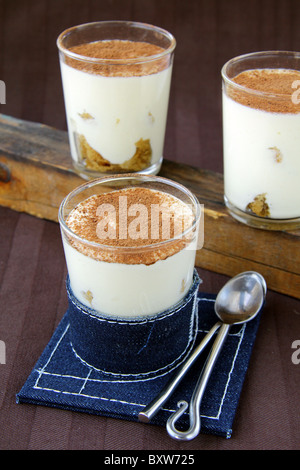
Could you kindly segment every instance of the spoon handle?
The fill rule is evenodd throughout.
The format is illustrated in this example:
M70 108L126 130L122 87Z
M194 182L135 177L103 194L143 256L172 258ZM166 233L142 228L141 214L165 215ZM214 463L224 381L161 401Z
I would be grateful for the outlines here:
M227 336L230 326L229 324L222 324L222 325L214 342L205 366L199 378L192 396L189 408L189 414L190 426L187 431L180 431L176 429L175 424L187 408L188 404L185 400L178 403L179 408L168 419L166 427L169 434L172 438L185 441L193 439L199 434L201 426L200 411L200 406L205 389L214 366Z
M138 417L140 422L148 423L151 419L166 402L191 366L195 361L211 339L216 331L221 326L221 322L217 322L206 335L188 358L180 367L177 371L175 375L170 380L162 390L157 397L153 400L139 413Z

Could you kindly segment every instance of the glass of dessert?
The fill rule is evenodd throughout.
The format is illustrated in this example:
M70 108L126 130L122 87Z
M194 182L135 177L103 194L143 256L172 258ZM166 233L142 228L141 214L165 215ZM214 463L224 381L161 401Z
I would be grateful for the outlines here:
M123 318L149 317L180 303L192 286L201 213L201 207L196 197L185 187L173 181L153 175L128 174L109 176L84 183L69 194L60 205L59 218L70 284L74 296L84 305L104 316Z
M254 227L273 230L286 230L300 228L300 131L300 53L284 51L265 51L238 56L230 60L222 67L223 97L223 141L224 163L224 193L225 203L234 218Z
M172 34L158 27L141 23L122 21L105 21L85 24L73 27L62 32L57 39L68 129L71 155L74 166L78 173L86 179L124 172L150 174L157 174L162 163L174 50L177 43Z

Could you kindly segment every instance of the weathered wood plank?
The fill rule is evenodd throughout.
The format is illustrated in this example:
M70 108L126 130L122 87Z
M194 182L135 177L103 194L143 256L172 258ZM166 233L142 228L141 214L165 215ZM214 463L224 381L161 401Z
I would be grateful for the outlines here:
M58 208L63 198L74 188L83 183L82 179L74 172L71 164L68 141L66 133L41 124L28 122L5 116L0 114L0 204L18 211L23 211L35 216L51 220L57 221Z
M160 175L174 180L184 185L194 192L201 204L204 204L204 247L197 252L196 263L199 267L231 276L241 271L254 269L262 273L266 278L269 288L300 299L300 232L277 232L254 229L235 221L228 213L223 202L223 176L213 172L165 160L161 170ZM41 124L28 122L0 115L0 205L57 222L58 207L63 198L73 189L85 181L74 172L71 161L67 133Z

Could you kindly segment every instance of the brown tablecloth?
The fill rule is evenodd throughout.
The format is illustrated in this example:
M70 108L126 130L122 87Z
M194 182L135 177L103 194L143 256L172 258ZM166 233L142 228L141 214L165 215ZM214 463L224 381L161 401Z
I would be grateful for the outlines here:
M0 449L48 449L175 450L179 451L213 449L298 449L300 440L299 415L300 364L293 360L293 343L300 338L300 301L269 291L265 307L238 408L231 440L203 434L191 442L178 442L169 438L164 428L32 405L16 405L15 397L51 337L67 306L65 286L66 269L58 224L0 207L0 339L6 346L6 364L0 364ZM221 97L220 68L226 60L241 53L266 49L300 49L300 2L286 0L251 2L241 0L215 1L190 0L186 2L145 0L94 2L90 1L2 0L0 4L0 79L6 83L6 104L0 105L0 112L20 118L40 122L65 130L65 116L57 52L55 43L57 35L68 26L90 21L110 19L130 19L156 24L172 31L177 41L165 151L166 158L222 172ZM201 291L216 293L228 278L211 272L198 270L203 280Z

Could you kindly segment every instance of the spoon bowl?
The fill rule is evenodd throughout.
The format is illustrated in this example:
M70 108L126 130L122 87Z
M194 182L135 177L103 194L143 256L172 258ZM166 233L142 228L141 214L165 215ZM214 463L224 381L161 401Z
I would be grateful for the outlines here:
M252 271L246 271L248 272L241 273L229 280L218 293L215 304L215 312L220 320L224 323L229 324L238 324L247 322L254 318L260 310L265 300L266 290L267 290L265 280L259 273Z

